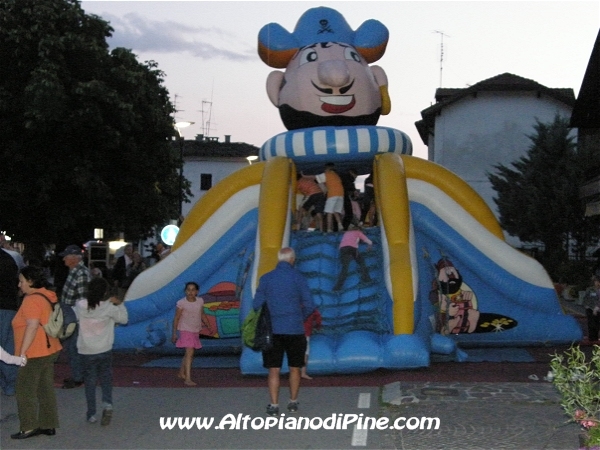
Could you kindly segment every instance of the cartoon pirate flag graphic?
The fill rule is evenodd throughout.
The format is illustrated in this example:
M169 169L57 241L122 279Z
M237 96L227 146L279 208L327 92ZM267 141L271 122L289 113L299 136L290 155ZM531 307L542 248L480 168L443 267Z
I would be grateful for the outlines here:
M446 258L442 258L435 264L436 276L434 283L434 289L430 298L437 308L436 331L443 335L466 333L476 333L499 332L513 328L517 325L517 321L509 317L500 314L480 312L478 308L477 297L470 287L465 283L460 273L451 261Z

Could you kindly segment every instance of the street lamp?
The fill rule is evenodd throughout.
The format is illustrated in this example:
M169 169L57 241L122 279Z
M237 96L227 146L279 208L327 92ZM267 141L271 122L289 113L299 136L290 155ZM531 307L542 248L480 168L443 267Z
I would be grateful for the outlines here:
M103 229L101 228L95 228L94 231L94 239L97 240L102 240L103 238Z
M248 162L250 166L251 164L252 166L252 162L257 160L258 158L259 157L255 155L251 155L247 157L246 158Z
M179 214L178 221L182 216L183 192L183 173L184 159L183 155L184 145L184 138L180 130L194 124L196 122L183 121L175 123L175 127L178 133L179 144L180 150L180 163L179 186Z

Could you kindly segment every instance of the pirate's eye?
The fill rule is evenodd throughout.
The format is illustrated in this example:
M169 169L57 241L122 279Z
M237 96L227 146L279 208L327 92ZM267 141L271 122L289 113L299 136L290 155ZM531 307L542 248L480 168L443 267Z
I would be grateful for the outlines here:
M360 56L356 50L352 48L349 47L345 49L344 53L345 59L350 60L352 60L356 62L361 62L361 60Z
M314 62L318 59L318 55L317 53L314 49L310 48L305 50L301 53L299 61L300 65L302 65L306 63Z

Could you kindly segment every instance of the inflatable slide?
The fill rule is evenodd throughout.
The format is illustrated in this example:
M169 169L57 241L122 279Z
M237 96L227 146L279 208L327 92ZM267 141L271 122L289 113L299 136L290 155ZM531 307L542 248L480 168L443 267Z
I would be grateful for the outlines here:
M580 339L581 330L572 317L562 314L551 280L536 261L515 250L503 241L500 229L482 200L463 182L439 166L416 157L389 155L391 159L405 168L406 180L395 180L394 184L407 186L408 208L403 213L398 204L383 197L378 200L382 225L366 229L367 234L375 243L373 251L366 257L373 283L361 285L356 272L351 272L346 289L341 292L332 292L339 268L337 253L341 233L324 233L317 231L291 231L292 170L288 159L282 158L253 165L226 179L197 204L182 226L178 241L166 259L140 274L128 292L126 304L130 314L130 325L117 328L116 348L148 348L160 352L175 352L175 347L165 338L170 335L175 302L180 298L186 281L197 281L205 293L216 287L228 286L228 316L214 312L216 337L231 346L239 345L239 323L248 312L256 285L261 260L282 246L291 245L298 251L298 268L306 275L323 318L323 329L311 338L310 370L314 373L361 372L381 368L411 368L428 366L431 353L453 354L457 346L510 346L564 343ZM472 293L471 310L479 313L480 322L474 330L447 330L440 326L446 313L440 305L445 290L431 287L439 281L439 260L460 272L461 288ZM244 347L241 358L241 370L247 374L265 374L260 354ZM272 171L277 187L261 182L264 171ZM212 317L212 302L206 301L207 314ZM400 176L376 172L376 178ZM494 315L487 326L484 319L488 313ZM263 198L266 212L258 211Z
M240 350L239 326L249 311L260 276L276 267L278 249L291 245L297 253L296 267L305 275L323 319L323 327L311 336L309 370L314 374L366 372L380 368L405 369L429 366L432 354L448 355L448 359L461 360L461 347L543 345L569 343L580 339L583 333L573 318L563 313L550 278L539 263L509 246L495 217L481 197L456 175L436 164L413 156L409 136L398 130L375 125L380 114L387 114L391 107L385 74L379 66L369 66L384 54L388 30L378 21L368 20L354 32L337 11L327 8L312 8L304 14L291 34L277 24L268 24L259 32L259 55L270 67L287 69L270 73L267 83L268 97L278 109L288 131L270 139L261 147L260 162L244 168L211 188L185 218L169 257L138 275L125 295L130 324L116 329L116 349L144 348L156 352L177 352L169 339L175 307L188 280L199 284L211 326L203 330L202 342L217 348ZM378 224L364 230L375 245L365 255L371 281L362 283L354 265L341 292L332 289L340 269L338 250L342 232L293 230L292 218L296 208L296 173L319 174L327 163L334 163L337 171L352 169L359 174L373 174ZM239 364L243 374L265 374L260 353L242 347Z

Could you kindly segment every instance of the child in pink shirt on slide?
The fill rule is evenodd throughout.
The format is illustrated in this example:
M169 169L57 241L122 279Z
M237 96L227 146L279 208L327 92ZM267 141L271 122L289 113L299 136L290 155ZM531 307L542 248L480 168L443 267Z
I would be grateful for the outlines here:
M362 241L368 244L368 251L372 248L372 242L369 238L365 236L359 225L350 224L347 231L343 234L339 248L342 267L336 284L333 289L335 292L341 290L346 279L350 262L354 260L358 263L361 276L362 283L369 283L371 280L363 258L358 249L359 243Z

